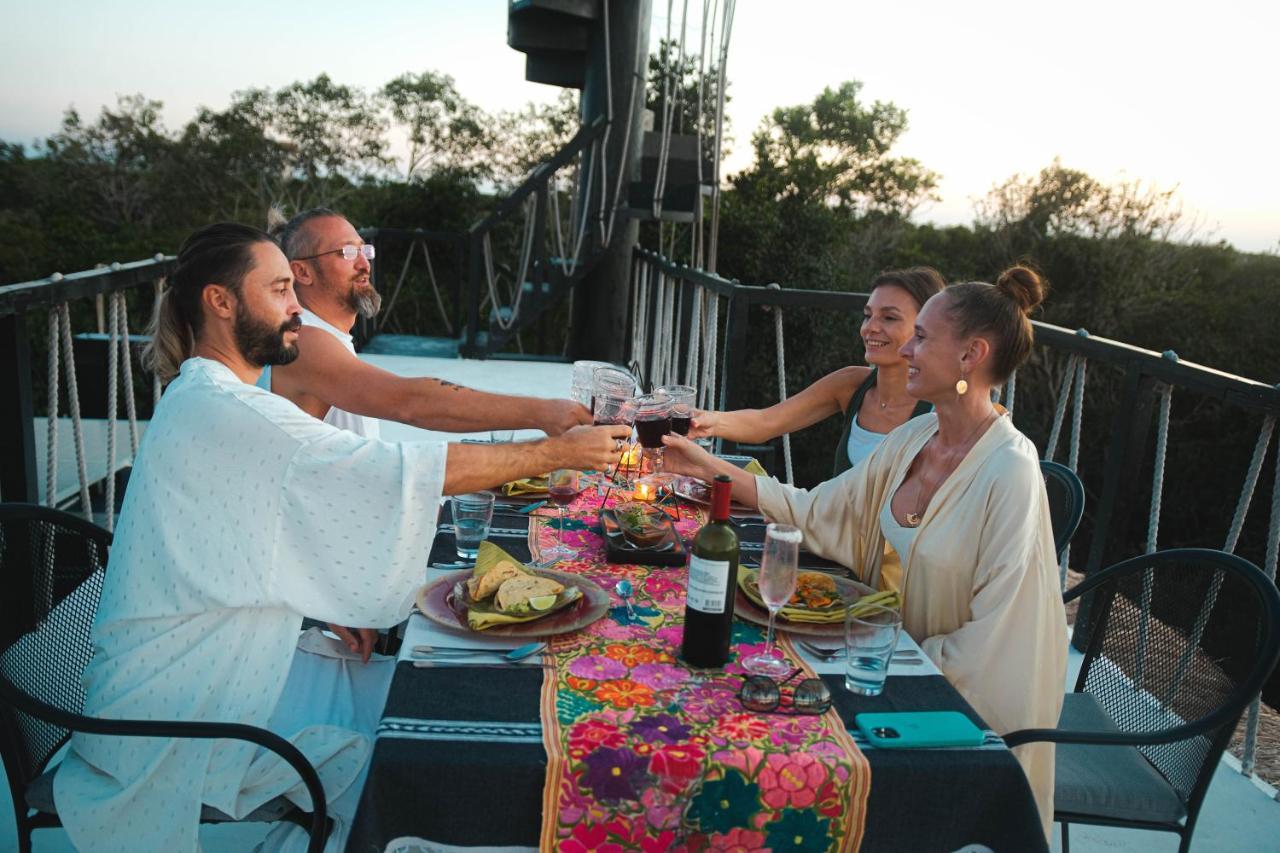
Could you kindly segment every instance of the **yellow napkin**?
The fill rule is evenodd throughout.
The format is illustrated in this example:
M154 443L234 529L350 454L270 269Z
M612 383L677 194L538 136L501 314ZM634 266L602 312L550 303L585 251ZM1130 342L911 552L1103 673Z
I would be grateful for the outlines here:
M501 492L506 496L538 495L548 493L548 480L546 476L519 479L501 485Z
M467 617L469 627L475 631L482 631L495 626L528 622L541 618L557 611L577 600L582 594L578 588L572 586L560 594L555 605L546 610L520 614L505 613L497 609L492 598L468 607ZM493 543L487 540L480 543L473 577L481 577L499 563L505 561L513 563L522 571L531 575L538 574Z
M752 458L744 467L744 470L749 473L758 476L767 476L767 473L761 464L756 459Z

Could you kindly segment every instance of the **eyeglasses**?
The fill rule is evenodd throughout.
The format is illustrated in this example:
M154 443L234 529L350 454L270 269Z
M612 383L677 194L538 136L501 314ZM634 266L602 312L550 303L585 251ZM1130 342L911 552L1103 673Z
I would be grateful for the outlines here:
M789 704L784 704L783 686L801 671L797 669L786 679L779 683L766 676L751 676L746 678L739 692L739 699L745 709L757 713L769 713L773 712L812 715L822 714L831 708L832 698L830 690L821 679L811 678L800 681L790 693Z
M362 255L366 260L370 261L374 259L376 255L375 247L371 244L365 244L358 246L351 244L347 244L338 249L323 252L310 256L292 259L298 261L311 260L329 254L341 254L345 261L354 261L358 255Z

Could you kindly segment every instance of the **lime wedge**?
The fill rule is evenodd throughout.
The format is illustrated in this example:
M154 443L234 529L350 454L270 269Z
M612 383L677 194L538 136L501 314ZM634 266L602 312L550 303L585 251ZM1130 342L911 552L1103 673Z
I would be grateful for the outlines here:
M544 611L554 606L557 600L557 596L553 594L549 595L538 596L530 598L528 602L531 608L536 611Z

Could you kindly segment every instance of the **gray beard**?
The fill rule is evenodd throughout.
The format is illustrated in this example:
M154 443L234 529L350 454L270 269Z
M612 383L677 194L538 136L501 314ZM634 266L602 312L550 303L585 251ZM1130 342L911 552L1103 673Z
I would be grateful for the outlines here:
M371 287L366 290L353 289L349 299L349 305L359 316L367 319L376 316L380 310L382 299L381 294Z

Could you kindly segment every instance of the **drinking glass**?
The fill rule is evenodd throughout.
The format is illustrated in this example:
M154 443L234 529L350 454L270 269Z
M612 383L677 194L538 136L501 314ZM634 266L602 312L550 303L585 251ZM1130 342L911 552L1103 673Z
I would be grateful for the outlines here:
M671 431L683 436L687 436L690 428L692 412L694 408L697 390L693 386L683 385L661 386L656 393L665 393L671 399Z
M612 368L613 366L605 361L574 361L573 366L570 397L574 400L584 405L589 405L592 393L594 372L600 368Z
M650 470L656 474L662 471L663 452L665 448L662 442L662 437L671 431L671 400L666 394L655 393L636 398L635 430L643 450L642 455L651 462Z
M490 435L490 441L495 444L512 443L514 436L514 430L508 429L502 429L500 430L491 430Z
M778 611L788 602L795 590L799 547L802 539L801 531L793 526L771 522L767 527L757 582L759 592L769 611L769 622L765 649L744 659L743 666L749 673L773 677L785 676L792 668L781 657L775 655L774 642L775 619Z
M549 499L559 508L559 535L557 545L542 552L543 559L565 559L576 555L576 551L567 545L565 538L566 515L564 510L574 499L580 491L580 472L570 469L560 469L550 473L548 477Z
M606 395L631 398L636 394L636 384L633 377L628 372L612 367L600 367L595 370L591 382L591 398L590 407L594 413L594 401L597 396Z
M481 492L454 496L452 500L452 510L455 529L455 543L458 557L471 560L476 558L480 542L487 538L492 520L495 496L491 493Z
M903 623L899 610L878 605L862 605L854 604L847 607L845 622L846 667L845 682L846 688L856 694L870 696L880 695L883 691L886 674Z

